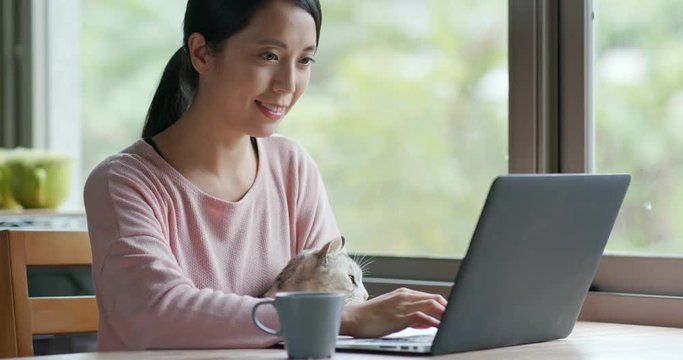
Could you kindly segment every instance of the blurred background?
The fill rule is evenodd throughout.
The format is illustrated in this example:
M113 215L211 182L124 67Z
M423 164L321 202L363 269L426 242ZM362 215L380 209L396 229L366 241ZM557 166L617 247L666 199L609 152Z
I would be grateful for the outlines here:
M508 100L507 41L507 1L393 0L324 0L324 20L320 46L308 91L285 120L279 132L297 139L312 155L320 167L338 222L354 252L387 255L461 257L466 249L492 178L507 171ZM683 1L657 0L646 6L635 0L595 0L595 147L595 172L631 172L634 180L608 245L608 251L674 254L683 252L683 160L683 24L678 15L683 13ZM185 0L82 0L80 55L82 78L82 174L84 178L98 162L136 140L165 62L181 44L181 26Z
M370 255L441 258L461 258L465 252L493 177L508 172L508 98L508 0L322 0L324 17L321 41L309 88L278 131L299 141L318 163L337 219L351 252ZM20 46L8 50L3 38L3 71L12 55L31 58L32 75L13 68L2 75L44 82L26 94L24 82L15 80L19 91L7 90L5 78L0 78L0 95L32 102L31 113L14 122L22 126L25 117L32 120L27 132L36 142L69 155L72 161L69 198L57 212L0 210L0 226L85 229L81 192L87 175L101 161L139 139L147 109L166 62L181 44L185 0L2 0L28 11L34 40L31 50ZM630 172L633 181L607 246L607 252L634 255L681 256L683 248L683 116L683 1L594 0L594 117L593 172ZM72 269L58 274L54 270L30 269L31 296L93 293L88 269ZM34 339L37 354L94 350L94 336L74 337L39 336ZM16 134L7 132L9 119L2 117L0 141L19 144ZM25 40L22 20L17 23L18 44ZM10 113L12 109L2 108L0 114Z

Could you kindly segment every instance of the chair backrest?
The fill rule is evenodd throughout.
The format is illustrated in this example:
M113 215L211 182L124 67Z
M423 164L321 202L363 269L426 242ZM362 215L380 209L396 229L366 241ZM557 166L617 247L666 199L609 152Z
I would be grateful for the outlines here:
M0 231L0 357L25 356L33 356L33 334L54 334L96 332L98 327L98 311L95 296L49 297L29 297L27 279L27 267L45 265L51 266L92 265L91 248L87 231L65 231L8 229Z

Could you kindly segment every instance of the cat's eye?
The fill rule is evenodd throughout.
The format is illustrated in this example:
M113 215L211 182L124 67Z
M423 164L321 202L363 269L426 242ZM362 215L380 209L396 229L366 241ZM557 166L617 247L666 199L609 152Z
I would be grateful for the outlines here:
M349 277L351 280L354 286L357 286L356 279L355 281L355 276L353 275L349 275Z

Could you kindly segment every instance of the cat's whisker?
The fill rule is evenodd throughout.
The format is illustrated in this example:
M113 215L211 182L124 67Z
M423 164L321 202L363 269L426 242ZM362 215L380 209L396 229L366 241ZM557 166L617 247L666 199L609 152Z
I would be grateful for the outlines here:
M366 258L364 255L361 260L358 262L362 272L363 276L369 275L369 266L376 260L373 258Z
M354 255L354 260L357 264L361 265L365 257L364 255L356 255L358 254Z
M366 266L361 266L361 272L365 275L367 275L369 272L369 268Z
M354 255L353 259L358 265L360 269L363 276L367 275L367 259L365 255Z

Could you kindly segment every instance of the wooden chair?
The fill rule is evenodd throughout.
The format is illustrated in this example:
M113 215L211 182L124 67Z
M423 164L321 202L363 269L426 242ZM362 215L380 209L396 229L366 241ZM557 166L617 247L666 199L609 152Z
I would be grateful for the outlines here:
M27 279L27 266L42 265L56 266L75 265L92 265L91 248L87 231L66 231L9 229L0 231L0 357L33 356L33 334L54 334L96 332L98 327L98 309L94 296L52 297L29 297Z

